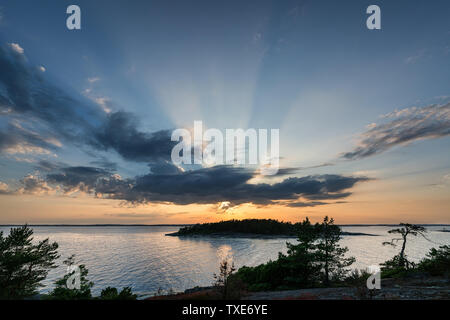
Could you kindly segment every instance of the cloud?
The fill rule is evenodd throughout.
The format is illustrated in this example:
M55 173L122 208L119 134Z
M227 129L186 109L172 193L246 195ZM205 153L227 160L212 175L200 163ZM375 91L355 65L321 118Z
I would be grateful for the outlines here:
M156 212L136 213L132 212L128 213L127 212L119 213L106 213L105 216L121 218L145 219L152 218L168 218L174 216L187 214L189 212L163 212L160 211Z
M10 122L5 130L0 129L0 152L8 154L51 154L51 151L61 146L61 143L56 139L52 137L46 137L43 135L26 129L16 122Z
M407 57L404 61L405 64L413 64L420 60L420 59L424 58L427 52L426 50L421 50L421 51L413 55Z
M273 184L262 183L258 184L248 183L254 177L254 173L243 168L227 166L218 166L191 171L165 174L149 174L131 179L123 179L115 177L99 179L95 191L106 198L123 200L134 203L162 202L178 204L213 204L220 203L225 204L229 207L244 203L263 204L274 204L283 200L297 201L300 197L309 200L317 200L338 199L348 197L352 193L343 191L352 188L356 183L370 180L365 177L350 177L338 175L319 175L285 179L281 182Z
M19 54L24 54L24 50L19 44L15 43L10 43L9 45L13 51Z
M94 128L94 124L101 119L102 112L95 112L98 108L92 106L71 96L62 90L48 83L43 77L42 72L35 67L29 65L22 57L15 54L13 49L0 47L0 85L3 89L0 93L0 108L3 112L8 111L7 115L12 118L27 122L46 132L51 133L56 138L74 142L80 141L80 137L88 135Z
M82 192L89 193L94 191L97 182L99 178L111 176L110 172L104 169L92 167L85 167L79 166L77 167L68 167L59 169L59 173L54 173L46 175L46 181L52 184L58 185L62 187L65 193L71 193L79 191Z
M428 185L429 186L439 188L445 188L449 186L450 186L450 174L444 174L439 180L437 183L433 183Z
M94 100L102 109L105 113L111 113L110 100L108 98L104 97L99 97L101 98L95 98Z
M71 94L47 82L42 72L31 66L10 47L0 48L0 109L9 119L8 130L0 129L0 152L56 152L63 144L83 148L89 148L97 152L115 152L128 161L145 163L149 165L149 172L135 177L123 178L114 172L115 165L101 160L93 166L69 166L62 163L39 161L36 167L43 175L29 175L20 181L21 186L16 192L21 194L64 193L84 192L103 198L122 200L132 204L147 203L208 204L229 203L229 208L246 202L261 205L285 202L293 203L308 202L313 206L322 201L348 197L355 184L369 180L365 177L353 177L338 175L317 175L287 178L275 184L250 182L258 173L240 167L218 166L185 171L171 163L171 151L177 142L171 141L171 130L148 132L140 131L138 119L134 114L121 111L104 113L88 98ZM286 175L303 168L286 168L279 173Z
M100 78L98 77L92 77L87 79L89 83L94 83L100 81Z
M134 115L124 112L104 112L109 110L99 110L98 106L89 99L82 96L74 96L50 84L35 67L30 67L26 61L14 53L16 49L9 47L0 47L0 88L5 89L0 91L0 113L22 121L28 121L30 127L40 131L35 135L26 134L20 130L10 131L1 131L0 152L7 152L20 145L28 147L20 149L24 152L42 150L57 149L59 145L51 144L46 139L40 138L45 134L59 141L65 141L77 147L87 146L97 151L115 151L126 160L138 162L156 162L169 159L172 148L176 143L170 140L171 130L167 130L150 133L137 130L138 120ZM108 100L101 100L99 104L104 104L104 108L109 108Z
M444 178L442 178L445 183L450 183L450 174L447 174L442 177Z
M104 156L100 156L99 159L98 159L89 163L95 166L98 166L102 168L106 169L112 172L117 171L117 163L113 162L109 160L105 157Z
M6 195L11 193L10 189L9 191L9 186L5 183L1 181L0 182L0 195Z
M112 149L121 155L124 159L139 162L144 162L155 163L170 159L171 151L177 142L171 141L171 130L164 130L151 133L140 132L136 128L138 124L134 115L122 111L109 114L105 122L95 133L91 144L95 147L102 150L107 150Z
M322 205L326 205L329 204L328 202L312 201L308 202L297 202L287 203L286 206L291 207L299 208L304 207L313 207Z
M34 175L30 174L26 176L21 180L22 187L18 189L15 193L18 194L30 194L35 195L50 194L55 192L56 190L55 189L48 185L47 181L36 175Z
M218 207L218 210L224 212L228 210L232 207L230 202L228 201L223 201L225 202L221 202Z
M384 152L396 146L406 145L415 141L419 140L439 138L450 135L450 103L442 105L433 104L422 108L409 108L393 112L383 116L384 119L394 119L387 122L373 126L361 135L359 145L351 151L340 155L345 159L354 160L364 158Z
M100 198L122 200L131 204L166 203L182 205L191 204L219 204L218 211L227 211L240 204L249 203L260 205L280 204L295 207L301 207L323 205L328 203L322 201L345 198L352 194L348 190L354 187L357 183L371 180L366 177L357 177L337 175L318 175L288 178L279 183L271 184L261 183L255 184L248 182L257 174L242 167L219 166L184 172L180 170L156 170L157 172L126 179L108 170L95 167L70 167L62 166L58 163L40 162L37 167L47 172L44 178L33 175L29 175L21 181L23 187L19 190L18 194L39 194L60 191L66 194L77 192L91 193Z

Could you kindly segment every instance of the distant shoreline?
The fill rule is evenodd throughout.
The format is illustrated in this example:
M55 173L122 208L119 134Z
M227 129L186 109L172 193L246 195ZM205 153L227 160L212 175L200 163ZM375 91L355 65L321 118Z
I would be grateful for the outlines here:
M33 227L177 227L192 226L196 224L28 224L28 226ZM344 227L366 227L381 226L392 227L399 226L399 224L341 224L337 226ZM425 227L450 227L450 224L417 224ZM0 224L0 227L17 227L22 226L25 224Z
M190 226L194 224L85 224L87 225L81 224L26 224L30 227L179 227ZM25 224L0 224L0 227L19 227Z

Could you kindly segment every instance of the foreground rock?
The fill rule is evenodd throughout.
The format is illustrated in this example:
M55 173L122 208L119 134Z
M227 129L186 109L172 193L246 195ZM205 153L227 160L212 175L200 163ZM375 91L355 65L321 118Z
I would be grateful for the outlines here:
M428 278L426 279L382 279L381 290L369 290L364 287L317 288L281 291L258 292L250 293L242 299L244 300L359 300L363 299L386 300L450 300L450 280L446 278Z
M417 277L419 278L397 279L382 279L381 290L369 290L364 286L356 287L316 288L279 291L249 292L243 294L241 300L365 300L369 299L378 300L450 300L450 279L443 277ZM184 293L151 297L146 300L220 300L222 296L212 287L198 287L186 290Z

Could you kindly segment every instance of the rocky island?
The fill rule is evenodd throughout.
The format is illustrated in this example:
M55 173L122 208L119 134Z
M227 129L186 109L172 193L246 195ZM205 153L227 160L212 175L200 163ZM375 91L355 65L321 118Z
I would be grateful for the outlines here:
M272 219L246 219L242 220L231 220L212 223L207 223L191 225L180 228L177 232L166 234L166 236L196 237L201 236L233 237L250 238L270 238L279 237L293 238L297 237L299 228L299 223L294 223L279 221ZM341 232L341 235L346 236L375 236L377 235L354 232Z

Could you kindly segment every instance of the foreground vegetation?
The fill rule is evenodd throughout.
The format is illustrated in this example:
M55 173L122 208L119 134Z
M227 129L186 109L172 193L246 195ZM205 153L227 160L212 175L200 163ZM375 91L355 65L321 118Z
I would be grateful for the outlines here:
M38 295L38 288L42 287L42 282L47 276L49 271L57 267L56 262L60 256L57 251L58 245L56 242L50 243L48 238L33 245L33 230L26 226L16 228L12 228L9 235L4 237L2 232L0 232L0 299L4 300L13 299L26 299ZM88 269L83 265L79 265L77 269L73 268L68 270L73 270L60 279L55 282L55 289L48 294L42 296L43 299L65 300L85 300L90 299L119 300L135 300L137 296L132 293L129 287L123 288L120 292L115 288L110 287L103 289L99 297L93 297L91 293L91 289L95 283L88 280ZM74 274L79 271L79 284L72 289L67 287L68 280L74 278ZM76 262L73 255L63 262L68 267L74 267Z
M296 224L297 228L298 244L287 243L287 254L280 253L277 260L268 262L255 267L242 267L232 276L247 285L250 291L276 290L299 288L305 288L323 286L328 286L337 282L344 280L347 275L350 271L348 267L354 263L355 257L344 257L348 249L339 245L342 233L340 228L334 224L334 220L325 217L322 223L311 224L307 217L303 222Z
M348 249L339 245L343 233L332 218L325 217L321 223L312 224L308 218L297 224L280 223L274 220L264 220L264 224L271 226L267 232L285 232L294 226L298 242L294 244L287 242L287 254L278 254L278 259L253 267L245 266L236 271L232 261L225 260L221 262L218 274L214 275L215 282L205 295L194 291L190 298L201 299L239 299L244 292L309 288L350 287L361 289L361 297L367 297L366 281L371 274L365 270L349 270L350 266L355 262L355 258L346 256ZM33 230L26 226L18 228L12 228L9 235L5 237L0 231L0 299L28 299L36 296L50 270L57 267L56 262L59 257L58 244L47 239L33 244ZM421 236L426 238L426 229L420 226L403 223L398 227L389 231L395 237L383 245L399 246L400 250L398 254L382 264L381 278L401 279L419 275L424 278L438 276L448 279L450 275L450 246L446 245L431 249L419 263L411 262L406 254L406 247L411 237ZM94 283L88 279L88 269L83 265L76 265L74 256L70 256L63 262L70 272L55 281L55 288L47 294L38 296L42 299L59 300L87 300L91 299L114 300L134 300L138 297L127 286L121 290L111 287L103 289L99 297L93 297L91 291ZM261 220L248 220L245 225L251 230L260 232ZM73 282L76 271L78 273L76 289L69 285ZM230 225L234 228L238 223L232 221Z
M352 270L348 269L354 262L355 258L344 256L348 249L339 245L342 233L339 227L334 224L334 220L325 217L322 223L311 224L307 218L301 223L297 224L298 244L287 243L287 254L279 253L278 259L253 267L244 266L234 273L234 268L224 272L224 277L227 278L226 284L230 287L226 290L228 297L235 298L245 291L265 291L310 288L343 287L347 286L359 288L361 296L368 296L366 281L371 274L366 270ZM407 241L412 236L425 236L426 230L420 226L401 223L400 228L392 229L388 233L399 236L384 245L400 246L400 252L395 256L382 264L381 271L381 278L404 278L420 276L424 278L435 276L440 276L448 279L450 275L450 246L445 245L430 250L426 257L416 264L409 260L405 253Z

